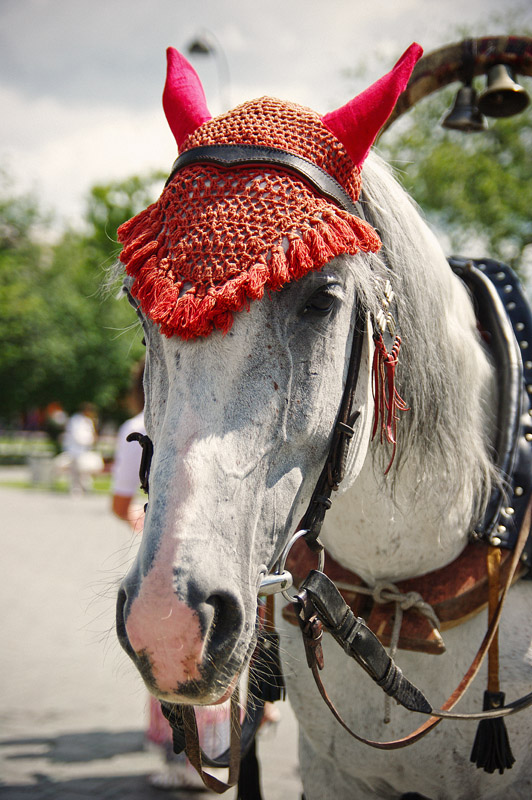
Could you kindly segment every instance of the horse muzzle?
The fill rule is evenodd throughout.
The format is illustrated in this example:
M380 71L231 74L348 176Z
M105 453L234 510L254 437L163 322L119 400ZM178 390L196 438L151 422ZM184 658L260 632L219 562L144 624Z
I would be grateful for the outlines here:
M254 630L244 623L244 608L239 596L217 586L208 589L206 585L190 578L183 590L183 581L179 580L180 590L165 591L158 582L155 567L139 583L134 573L126 577L118 593L116 623L118 639L139 670L149 690L159 698L172 702L214 703L220 700L228 691L242 668L245 657L252 646L250 639L254 637Z

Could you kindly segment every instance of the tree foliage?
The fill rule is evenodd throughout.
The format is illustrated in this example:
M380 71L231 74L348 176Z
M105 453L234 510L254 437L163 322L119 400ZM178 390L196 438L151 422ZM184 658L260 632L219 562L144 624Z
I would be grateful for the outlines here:
M527 254L525 249L532 244L532 111L530 107L519 115L505 119L490 119L488 131L467 134L442 128L440 123L443 113L451 104L456 90L455 86L422 101L382 137L379 147L382 153L398 170L400 179L432 223L446 233L455 252L460 251L467 256L487 256L502 259L518 270Z
M68 230L55 245L43 244L38 231L46 222L31 198L13 195L5 178L0 189L0 313L2 320L0 335L0 419L8 421L27 411L58 400L70 413L86 400L95 403L105 417L119 413L119 401L128 388L131 366L143 353L140 334L133 311L126 302L116 302L116 293L105 292L106 270L112 265L120 250L116 237L117 226L152 201L159 175L151 175L145 178L136 177L102 186L94 186L88 198L85 233Z

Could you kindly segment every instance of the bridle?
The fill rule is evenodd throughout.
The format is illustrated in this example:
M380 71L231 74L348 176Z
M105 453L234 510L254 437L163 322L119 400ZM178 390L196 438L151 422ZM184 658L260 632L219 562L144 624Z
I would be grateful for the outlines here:
M451 711L476 675L497 632L504 600L521 560L530 562L532 541L529 537L532 512L530 478L527 483L520 477L514 482L512 504L518 510L512 517L513 533L500 521L505 498L502 487L496 489L485 516L476 529L476 536L493 544L513 547L512 562L501 596L485 637L470 667L453 693L440 709L434 709L420 690L407 680L364 621L353 614L334 585L323 573L323 549L319 535L332 495L344 478L350 440L354 436L358 413L352 409L359 372L365 329L362 310L356 310L345 385L327 457L298 530L288 541L272 571L262 577L258 593L265 597L281 592L293 605L302 631L307 659L321 695L340 724L356 739L379 749L397 749L417 741L443 719L491 719L510 715L532 705L532 693L500 708L473 714L461 714ZM350 729L329 699L319 676L323 663L321 641L323 630L328 631L350 657L354 658L384 691L407 709L431 717L409 736L390 742L377 742L365 739ZM262 716L263 703L269 698L266 685L272 681L281 687L275 634L265 628L259 636L256 658L263 661L258 672L266 680L254 686L255 701L251 703L241 735L237 712L238 700L232 702L232 744L228 751L219 759L208 759L199 747L193 709L187 706L172 706L162 703L163 712L172 726L176 753L184 749L206 784L218 793L237 783L239 758L251 745ZM194 148L182 154L174 164L169 180L181 169L193 163L208 163L231 169L260 164L293 173L345 210L365 219L363 201L355 204L333 177L307 159L274 148L220 145ZM497 450L497 465L508 479L531 473L532 397L529 390L524 400L522 359L515 357L515 342L504 323L499 323L496 346L506 353L505 387L509 388L508 417L511 421L500 434ZM286 568L287 557L294 543L301 537L318 556L318 569L311 571L297 592L291 595L292 576ZM383 317L372 321L375 341L381 340L385 355L396 362L400 338L398 330L386 324L387 318L394 317L393 292L388 292ZM490 285L474 263L450 259L451 266L470 287L474 283L487 295L491 294ZM129 439L137 439L144 448L140 476L143 488L148 489L153 445L147 436L132 434ZM203 763L214 767L229 766L229 781L225 783L203 772ZM532 314L526 305L527 334L532 342ZM532 384L532 368L527 361L530 373L524 378L527 388Z

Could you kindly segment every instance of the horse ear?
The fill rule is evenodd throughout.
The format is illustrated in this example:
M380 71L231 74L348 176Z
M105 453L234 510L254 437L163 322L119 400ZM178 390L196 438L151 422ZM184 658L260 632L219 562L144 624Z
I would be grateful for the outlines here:
M400 58L392 70L363 92L341 108L322 117L322 122L345 147L355 165L361 166L380 130L392 112L399 96L405 89L413 69L423 50L418 44L413 43Z
M193 133L202 124L212 118L207 107L204 91L197 73L188 61L175 48L169 47L167 51L167 73L165 86L163 94L163 107L169 125L179 148L189 134Z

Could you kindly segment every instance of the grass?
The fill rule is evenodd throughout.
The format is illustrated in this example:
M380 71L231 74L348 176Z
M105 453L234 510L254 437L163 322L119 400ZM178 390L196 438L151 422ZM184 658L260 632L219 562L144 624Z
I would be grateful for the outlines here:
M68 479L64 478L59 478L53 481L50 485L46 485L32 482L28 479L10 479L8 474L5 479L0 478L0 487L25 490L43 490L61 493L68 493L70 490ZM98 494L110 494L112 480L110 474L103 474L95 477L93 481L91 493Z

